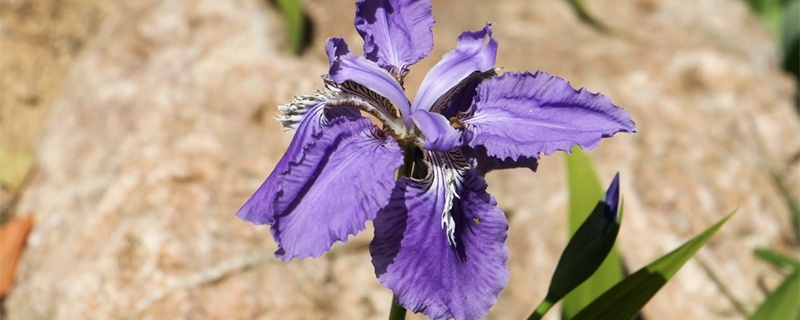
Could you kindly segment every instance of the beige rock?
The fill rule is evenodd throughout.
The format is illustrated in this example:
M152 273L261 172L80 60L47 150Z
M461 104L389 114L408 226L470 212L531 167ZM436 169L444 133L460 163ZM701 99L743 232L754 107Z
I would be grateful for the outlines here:
M266 227L256 227L235 218L233 213L265 178L292 138L270 119L279 104L321 85L318 77L327 69L322 47L324 37L344 35L355 50L362 44L352 26L352 1L306 1L306 6L315 22L316 34L311 51L299 58L287 57L280 18L270 6L256 0L214 1L147 0L118 5L68 70L62 91L55 100L39 151L39 172L19 203L18 212L35 212L37 221L15 287L6 303L10 319L159 318L244 319L385 319L391 295L374 277L367 248L372 231L368 230L319 259L282 263L270 255L275 246ZM466 6L458 0L434 1L436 47L432 55L413 68L406 85L412 94L428 68L453 46L458 33L491 22L500 45L498 65L515 71L542 69L604 93L631 112L641 132L604 141L592 155L605 182L620 170L627 214L619 239L626 266L632 271L672 249L738 206L739 212L718 235L644 310L648 319L742 318L701 265L708 265L736 299L750 312L764 296L756 283L764 277L773 282L779 275L751 255L756 246L795 251L787 207L765 168L772 163L794 192L800 189L800 173L795 156L800 148L800 122L792 107L793 83L778 71L775 51L768 34L739 2L645 0L591 2L591 9L619 33L605 35L579 22L564 1L475 1ZM558 256L565 243L565 175L560 155L544 159L537 174L521 171L491 172L490 189L511 220L509 239L511 279L488 317L499 319L524 318L543 297ZM756 133L764 143L760 152Z
M42 130L43 120L50 106L59 93L66 69L84 46L109 11L113 10L115 0L68 0L60 1L38 0L0 0L0 102L0 148L25 149L35 144Z

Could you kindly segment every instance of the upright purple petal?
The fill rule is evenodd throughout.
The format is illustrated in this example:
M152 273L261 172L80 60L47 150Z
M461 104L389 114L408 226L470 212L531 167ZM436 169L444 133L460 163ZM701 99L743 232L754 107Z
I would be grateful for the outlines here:
M340 38L329 38L326 48L330 60L331 53L335 56L331 61L329 73L330 78L337 83L341 84L347 81L352 81L370 90L387 99L396 106L404 117L410 117L411 113L410 108L410 104L401 86L393 76L373 62L362 57L350 54L346 47L346 43ZM407 123L411 125L411 120L407 118Z
M440 97L443 106L439 112L448 119L455 117L461 112L467 112L477 92L477 86L484 80L491 77L496 76L495 70L492 70L488 72L475 72L463 80L459 86L448 92L449 96ZM435 112L438 110L431 110Z
M421 312L433 319L477 319L485 316L508 280L508 269L506 265L508 251L504 243L507 236L508 224L503 212L497 208L494 198L486 192L486 183L476 172L470 171L456 179L456 191L458 196L448 200L448 186L445 170L431 166L428 180L402 179L393 193L389 205L380 212L374 222L375 236L370 246L373 262L379 281L397 295L399 304L414 312ZM447 206L452 205L449 211L454 228L454 245L442 224L440 211Z
M442 60L431 69L423 80L412 104L412 110L422 109L437 112L446 105L445 99L450 91L474 73L482 73L492 71L495 64L498 42L491 37L491 25L487 24L483 29L475 32L463 32L458 39L456 48L443 56Z
M337 57L349 54L350 52L349 47L342 37L336 38L329 37L326 42L326 53L328 57L330 66L332 65Z
M473 147L484 146L490 156L515 159L522 157L538 158L541 152L548 156L558 150L570 151L573 146L577 145L584 149L590 149L597 146L601 138L609 137L618 132L636 132L636 126L626 111L616 106L605 95L592 93L584 89L574 90L567 81L540 71L534 74L526 73L507 73L502 76L485 80L479 85L472 109L474 113L463 120L465 127L474 135L468 145Z
M345 117L340 117L333 120L320 131L314 144L306 147L301 158L295 158L278 173L279 190L273 205L275 215L271 230L279 248L276 254L282 261L294 258L317 257L329 249L335 241L346 241L348 236L357 233L365 228L365 222L374 218L379 209L387 204L394 184L394 173L402 163L402 150L394 139L386 139L379 130L366 118L353 119Z
M426 0L359 0L356 4L357 9L355 20L355 27L364 40L364 50L366 58L376 63L397 77L400 81L405 74L408 66L412 65L428 55L433 47L433 34L431 29L434 23L430 1Z

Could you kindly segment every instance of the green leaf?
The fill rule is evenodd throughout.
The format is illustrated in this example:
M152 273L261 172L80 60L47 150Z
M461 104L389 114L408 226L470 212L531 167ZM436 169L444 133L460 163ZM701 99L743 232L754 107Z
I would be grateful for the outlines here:
M769 263L776 267L781 268L788 268L791 270L796 270L800 269L800 261L773 251L767 249L757 248L754 253L757 257L764 261Z
M528 319L532 320L541 319L548 310L557 302L591 276L598 269L609 253L615 242L620 227L621 219L615 210L621 212L621 206L617 205L619 201L618 196L612 196L602 201L598 202L593 211L570 240L560 258L550 284L547 296ZM618 195L618 175L611 186L614 190L614 194Z
M305 31L305 24L301 1L299 0L275 0L287 24L290 47L293 54L299 54L302 48Z
M595 206L603 197L603 190L590 159L576 146L566 158L569 193L569 235L573 235L592 212ZM621 280L622 276L622 268L619 256L614 246L596 272L587 280L564 297L563 308L563 317L568 320L608 289Z
M33 152L22 150L14 150L0 149L0 185L7 188L13 192L15 190L20 187L34 163L34 156Z
M577 314L573 319L577 320L586 319L632 319L642 308L663 286L717 231L734 213L731 213L703 232L676 249L629 276L609 290Z
M749 319L752 320L792 319L797 319L800 314L800 270L795 269L784 281L780 286L767 296L764 302L760 305L756 311Z
M755 255L762 260L767 262L779 268L785 268L791 270L791 274L786 278L782 284L771 293L767 297L753 314L748 319L753 320L790 319L797 319L800 314L800 261L794 258L786 256L771 250L759 248L755 250Z
M569 3L578 16L579 19L593 27L599 31L604 32L609 32L610 30L607 26L595 17L588 9L583 2L583 0L568 0Z
M783 49L787 50L790 45L800 39L800 16L800 0L792 0L784 3L782 10L782 18L783 26L782 24L781 42ZM785 53L789 53L786 50ZM786 55L784 55L785 59Z
M760 17L767 26L770 31L777 40L781 38L782 15L782 0L746 0L750 6Z

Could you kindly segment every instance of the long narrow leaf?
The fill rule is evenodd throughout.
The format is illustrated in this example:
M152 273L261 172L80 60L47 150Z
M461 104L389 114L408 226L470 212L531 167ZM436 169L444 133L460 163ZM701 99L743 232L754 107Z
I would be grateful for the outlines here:
M755 256L763 261L767 262L778 268L788 268L792 270L800 269L800 261L773 251L766 249L759 248L755 250Z
M553 305L586 280L598 269L609 253L615 242L620 227L622 207L619 200L619 175L617 175L612 182L603 201L598 202L593 211L580 227L571 239L562 253L551 281L547 296L528 319L532 320L541 319L544 315Z
M794 270L794 272L787 277L782 284L771 293L748 320L762 320L785 319L797 319L800 314L800 270Z
M569 233L571 238L593 210L595 206L603 197L603 190L590 159L577 147L572 150L572 154L566 157L567 176L569 185ZM587 280L564 297L563 306L563 319L570 319L582 309L622 279L622 268L619 256L614 246L596 272Z
M302 48L303 42L305 22L302 7L300 0L275 0L286 22L290 47L293 54L299 54Z
M643 307L663 286L717 231L734 213L731 213L701 233L678 248L656 260L620 282L578 313L573 319L577 320L586 319L632 319Z

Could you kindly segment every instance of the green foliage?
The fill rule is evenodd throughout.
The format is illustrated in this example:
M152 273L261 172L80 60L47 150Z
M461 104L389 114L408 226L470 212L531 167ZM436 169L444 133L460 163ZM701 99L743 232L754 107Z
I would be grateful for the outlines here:
M795 270L800 269L800 261L773 251L759 248L755 250L754 254L760 259L764 261L769 263L778 268L786 268L791 270Z
M0 149L0 186L12 191L16 190L21 185L34 163L34 155L31 151L12 150Z
M641 309L675 274L716 232L734 213L731 213L680 247L665 255L620 282L578 313L573 319L577 320L588 319L632 319Z
M609 32L610 30L607 26L595 17L588 9L583 2L583 0L568 0L569 3L578 16L580 20L589 25L602 32Z
M800 261L767 249L756 249L755 254L758 258L771 264L776 267L784 269L788 269L790 273L778 287L774 291L770 293L758 308L748 319L753 320L792 319L797 319L800 314Z
M593 211L598 202L603 198L603 190L590 160L579 148L575 147L571 155L566 157L567 172L569 188L569 234L574 235L581 225ZM563 314L565 319L569 319L608 289L621 280L622 276L622 268L619 256L615 247L612 247L606 258L594 274L587 280L564 297Z
M773 35L781 35L782 16L781 11L782 13L783 2L789 2L782 0L745 0L749 5L761 18L765 23Z
M756 311L749 319L754 320L792 319L797 319L800 314L800 270L795 269L776 290L769 294L765 300Z
M800 0L745 0L756 14L757 13L773 35L779 42L782 49L782 66L784 70L794 75L798 82L798 88L800 91ZM797 104L798 112L800 112L800 104Z
M305 33L305 19L301 2L300 0L275 0L285 20L287 25L290 48L293 54L300 54L303 45Z
M591 276L600 266L611 250L616 240L621 221L622 206L619 207L619 214L615 221L609 221L605 216L606 202L598 202L593 211L576 232L567 245L560 258L550 284L547 296L528 319L541 319L546 312L557 302Z

